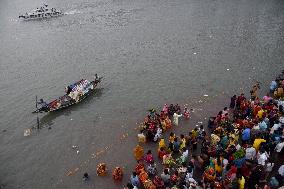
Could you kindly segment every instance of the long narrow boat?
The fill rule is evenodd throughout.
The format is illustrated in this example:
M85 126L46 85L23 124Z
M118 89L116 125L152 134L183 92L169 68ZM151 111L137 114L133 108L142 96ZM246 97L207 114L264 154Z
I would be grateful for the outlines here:
M102 81L102 77L100 77L90 82L84 79L81 80L73 84L66 87L66 94L48 103L45 103L41 98L41 102L37 103L41 104L41 108L37 109L32 113L38 113L51 112L59 110L71 106L80 102L86 98L88 96L93 93L98 84Z

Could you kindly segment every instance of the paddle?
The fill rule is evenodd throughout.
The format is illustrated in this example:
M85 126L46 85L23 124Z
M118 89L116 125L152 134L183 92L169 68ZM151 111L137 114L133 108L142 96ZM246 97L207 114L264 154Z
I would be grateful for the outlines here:
M38 103L37 96L36 94L36 106L37 120L37 129L41 128L38 126L40 126L39 123L40 125L39 120L38 111L39 113L38 108L38 104L37 106Z

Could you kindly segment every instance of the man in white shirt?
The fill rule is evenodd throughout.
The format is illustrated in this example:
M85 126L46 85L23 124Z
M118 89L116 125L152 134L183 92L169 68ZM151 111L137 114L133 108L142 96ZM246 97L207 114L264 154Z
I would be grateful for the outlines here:
M281 125L277 119L276 121L272 128L271 129L270 133L273 134L275 130L278 130L281 126Z
M258 164L265 166L265 164L269 156L265 151L261 151L260 153L259 151Z
M279 151L280 153L283 148L284 146L284 141L283 141L279 143L278 143L275 148L275 151L279 153Z
M278 169L278 173L283 177L284 177L284 165L283 165Z

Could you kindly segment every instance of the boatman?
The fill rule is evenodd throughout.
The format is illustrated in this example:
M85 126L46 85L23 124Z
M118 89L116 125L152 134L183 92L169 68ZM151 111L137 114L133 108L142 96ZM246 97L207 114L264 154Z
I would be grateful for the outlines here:
M37 103L41 105L41 108L38 110L43 111L47 111L48 109L48 104L44 101L42 100L44 99L39 99L41 100Z
M96 72L95 77L95 84L99 82L99 78Z

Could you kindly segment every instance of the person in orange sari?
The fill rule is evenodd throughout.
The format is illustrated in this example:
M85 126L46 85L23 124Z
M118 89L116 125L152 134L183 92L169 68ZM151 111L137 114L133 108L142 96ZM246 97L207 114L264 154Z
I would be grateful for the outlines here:
M123 176L123 172L121 167L116 167L113 171L113 179L116 181L121 181Z
M144 149L139 145L137 145L134 149L134 151L133 149L134 155L136 160L139 160L143 157L144 153Z
M105 163L100 163L97 167L97 175L100 176L105 176L107 174L107 170L106 165Z
M167 129L171 129L172 127L172 123L168 116L167 116L165 120L166 128Z

